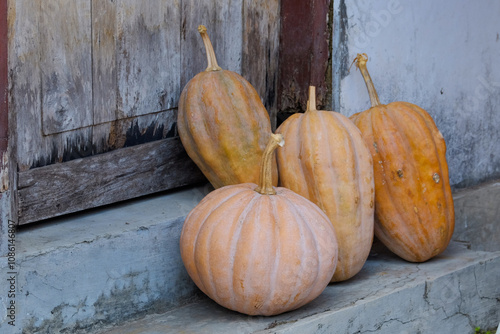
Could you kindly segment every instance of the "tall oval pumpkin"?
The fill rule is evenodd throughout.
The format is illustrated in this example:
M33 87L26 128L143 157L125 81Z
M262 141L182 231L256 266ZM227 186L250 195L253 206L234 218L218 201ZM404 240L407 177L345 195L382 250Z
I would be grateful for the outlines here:
M214 51L205 27L199 26L199 31L203 40L207 54L208 66L205 71L198 74L189 81L182 91L179 103L177 124L180 138L185 149L188 154L215 188L227 185L249 182L258 183L260 161L267 142L272 131L269 116L255 89L250 83L237 73L222 69L218 66ZM273 182L277 184L277 169L274 162L273 169Z
M180 246L182 260L190 276L198 287L212 299L221 305L232 310L251 315L274 315L300 307L316 298L328 284L336 266L338 247L334 230L325 214L313 203L286 188L273 188L271 181L271 162L275 148L284 138L280 135L272 135L264 156L259 186L250 183L226 186L215 190L206 196L187 216L181 233Z
M332 111L316 110L315 87L311 86L309 90L309 98L306 112L292 115L276 131L283 134L287 141L287 145L277 150L277 158L281 185L307 198L319 206L328 216L335 229L339 245L339 258L336 270L331 282L347 280L360 271L368 256L372 245L374 224L374 189L373 170L371 157L358 129L347 117Z
M381 104L366 66L367 56L359 54L355 61L362 74L369 92L372 107L351 117L363 135L365 141L371 152L374 164L376 213L375 234L390 250L402 258L412 262L423 262L439 254L447 247L454 229L454 206L449 181L445 141L430 115L423 109L416 105L406 102L393 102L386 105Z

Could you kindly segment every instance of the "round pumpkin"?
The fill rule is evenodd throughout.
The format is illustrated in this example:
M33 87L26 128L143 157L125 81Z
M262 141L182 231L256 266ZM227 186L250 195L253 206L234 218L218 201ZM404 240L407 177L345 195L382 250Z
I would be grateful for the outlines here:
M445 141L431 116L423 109L416 105L406 102L393 102L386 105L381 104L366 66L367 58L365 54L358 54L355 61L363 76L368 90L372 106L369 110L350 116L360 130L373 158L375 182L375 207L376 211L375 236L393 252L404 259L413 262L423 262L441 253L446 249L454 230L454 207L449 180Z
M282 136L273 134L264 156L260 185L249 183L222 187L208 194L187 216L182 230L180 242L181 256L188 273L198 287L208 296L222 306L249 315L274 315L301 307L318 296L327 286L336 266L338 247L334 230L326 215L313 203L288 189L271 186L271 163L275 147L284 140Z
M222 69L218 66L214 51L205 27L200 25L198 29L202 37L207 54L208 66L205 71L199 73L188 82L181 93L178 110L177 126L181 141L188 155L200 169L215 189L227 185L249 182L258 183L260 160L272 130L269 116L254 87L245 79L237 73ZM273 175L274 185L277 185L277 169L273 161Z
M277 150L277 158L281 185L307 198L319 206L329 218L335 229L339 245L339 257L336 270L331 280L333 282L347 280L360 271L366 261L372 245L374 231L374 185L372 159L358 129L348 118L336 112L319 110L316 109L315 87L311 86L309 90L309 98L306 112L292 115L276 131L282 133L287 140L287 145Z

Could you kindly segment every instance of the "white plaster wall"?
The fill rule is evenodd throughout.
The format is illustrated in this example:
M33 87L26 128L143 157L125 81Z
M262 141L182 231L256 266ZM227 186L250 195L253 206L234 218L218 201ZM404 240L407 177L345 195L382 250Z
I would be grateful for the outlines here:
M336 110L348 116L370 107L367 91L361 75L354 65L348 73L348 68L357 53L367 53L369 57L368 67L382 103L397 101L407 101L417 104L429 112L444 136L448 147L447 156L450 172L451 184L456 187L470 186L486 180L500 178L500 0L467 1L463 0L390 0L386 1L364 0L352 0L334 2L335 33L334 37L334 105Z

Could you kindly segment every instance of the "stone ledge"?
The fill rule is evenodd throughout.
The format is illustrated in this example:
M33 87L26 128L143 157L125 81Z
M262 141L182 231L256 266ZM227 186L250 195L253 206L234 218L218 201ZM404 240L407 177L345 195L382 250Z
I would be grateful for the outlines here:
M179 236L185 216L209 190L208 186L183 189L48 221L40 225L19 229L16 238L16 327L6 325L7 293L0 293L0 334L18 333L95 333L97 328L153 312L162 312L193 300L197 291L186 272L180 259ZM7 260L0 256L0 279L3 283L9 270L5 267Z
M103 328L156 313L164 312L197 300L200 294L186 273L180 258L178 244L180 232L185 215L197 204L210 189L206 187L187 188L45 222L41 225L24 227L18 231L16 242L17 291L16 298L16 328L6 325L6 305L9 301L6 293L0 293L0 334L59 333L95 333ZM456 228L453 238L472 251L500 251L500 226L497 215L500 192L500 183L496 181L471 189L464 190L454 194L456 211ZM207 304L191 304L187 309L208 307L215 315L221 312L237 326L247 326L252 330L262 330L270 326L277 331L293 325L285 315L270 322L268 318L256 319L219 311L219 307L211 302ZM326 297L323 296L305 309L307 322L332 316L324 309L314 309ZM372 254L365 270L358 275L353 282L365 279L373 266L377 266L377 257ZM0 257L0 280L4 282L8 273L6 257ZM332 292L333 306L338 307L337 300L345 297ZM473 252L461 249L473 258L478 254L493 254L497 253ZM348 306L341 311L334 312L348 318ZM332 290L340 289L336 286L327 288L325 296ZM326 326L327 321L318 320L317 326ZM255 323L265 322L264 326L256 328ZM395 258L395 263L410 265ZM415 268L435 263L431 261ZM378 276L385 277L379 271Z
M500 287L497 282L500 275L500 252L485 252L468 250L462 243L452 243L444 253L433 260L420 264L408 263L383 250L379 253L372 253L361 272L351 280L338 284L329 285L316 300L300 309L274 317L251 317L227 310L207 298L161 315L150 315L141 320L100 333L105 334L214 333L350 333L473 333L475 327L496 328L500 320Z
M453 194L455 210L455 230L453 235L453 239L459 241L468 243L473 250L495 251L500 250L500 180L494 180L489 182L470 188L457 191Z

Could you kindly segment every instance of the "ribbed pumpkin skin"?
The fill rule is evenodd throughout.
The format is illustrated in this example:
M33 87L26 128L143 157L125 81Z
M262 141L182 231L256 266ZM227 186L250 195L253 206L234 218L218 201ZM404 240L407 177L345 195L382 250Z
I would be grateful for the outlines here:
M258 183L260 161L267 142L272 131L269 116L255 89L248 81L238 74L231 71L212 68L198 74L188 82L181 94L179 104L177 125L181 141L189 156L200 169L212 185L217 188L227 185L251 182ZM278 179L276 164L273 168L275 186Z
M454 206L449 181L445 141L430 115L423 109L413 104L405 102L394 102L389 104L376 106L357 114L350 117L361 131L364 139L372 154L374 166L376 215L375 234L390 250L407 261L422 262L432 258L446 249L454 230Z
M316 298L328 284L335 269L337 258L337 244L334 230L328 219L320 209L309 201L285 188L276 188L277 195L262 195L254 190L257 185L248 183L220 188L210 193L190 212L184 224L180 242L182 259L191 278L202 291L219 304L229 309L250 315L274 315L298 308Z
M374 230L374 186L372 160L359 131L347 117L335 112L315 110L309 110L304 113L291 115L276 131L283 134L287 144L276 151L281 185L307 198L319 206L329 218L335 229L339 245L339 257L336 271L331 280L333 282L347 280L360 271L366 261L372 245Z

